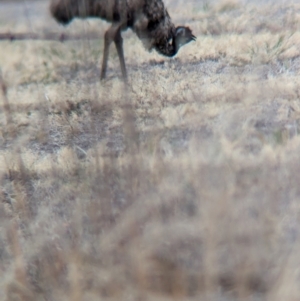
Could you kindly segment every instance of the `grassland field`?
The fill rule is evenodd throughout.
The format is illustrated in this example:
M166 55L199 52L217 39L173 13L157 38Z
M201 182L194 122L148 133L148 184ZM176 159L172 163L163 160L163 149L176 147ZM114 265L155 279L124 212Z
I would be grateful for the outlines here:
M24 33L82 35L82 39L62 42L42 40L0 40L0 301L112 300L135 301L205 301L296 301L300 300L300 7L299 1L193 0L164 0L174 23L190 26L198 40L183 47L175 58L169 59L145 50L135 34L129 30L123 33L125 58L129 77L127 86L123 84L116 50L112 46L107 79L99 82L104 32L110 25L101 20L74 20L67 28L57 24L48 13L49 2L38 0L0 1L0 33ZM98 39L88 39L89 35L98 35Z

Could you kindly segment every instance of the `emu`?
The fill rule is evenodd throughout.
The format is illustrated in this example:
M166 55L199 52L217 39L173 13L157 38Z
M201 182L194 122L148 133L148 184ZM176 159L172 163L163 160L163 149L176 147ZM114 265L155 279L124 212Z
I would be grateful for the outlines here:
M127 74L124 57L123 48L123 40L121 35L121 31L131 28L149 51L154 49L163 56L173 57L183 45L196 40L190 28L182 26L175 27L166 9L162 0L51 0L50 7L50 11L53 17L60 23L65 25L71 22L74 17L84 18L93 17L100 18L112 23L111 27L105 32L103 59L101 71L101 80L105 78L109 53L109 47L113 41L116 47L120 63L123 79L127 82Z

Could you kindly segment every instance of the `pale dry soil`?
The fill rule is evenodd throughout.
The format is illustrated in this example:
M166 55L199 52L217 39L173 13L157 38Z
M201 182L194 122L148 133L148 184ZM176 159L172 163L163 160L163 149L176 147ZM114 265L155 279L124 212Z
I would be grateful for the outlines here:
M0 1L0 33L53 32L83 36L81 40L64 42L46 41L0 41L0 69L1 73L0 114L0 300L279 300L299 300L300 201L300 5L295 1L240 1L236 0L208 1L170 1L165 1L174 23L190 26L198 40L183 47L175 58L169 59L145 50L142 44L130 30L123 33L125 57L129 76L128 86L122 82L116 50L112 46L107 77L103 82L99 81L104 32L109 25L101 20L75 20L65 29L49 17L47 1ZM99 35L99 39L88 39L91 33Z

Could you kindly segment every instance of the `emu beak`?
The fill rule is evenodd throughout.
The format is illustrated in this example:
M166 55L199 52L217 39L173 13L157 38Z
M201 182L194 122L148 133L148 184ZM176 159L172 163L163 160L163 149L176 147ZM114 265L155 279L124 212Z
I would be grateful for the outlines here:
M196 36L192 35L191 34L191 39L194 41L196 41Z

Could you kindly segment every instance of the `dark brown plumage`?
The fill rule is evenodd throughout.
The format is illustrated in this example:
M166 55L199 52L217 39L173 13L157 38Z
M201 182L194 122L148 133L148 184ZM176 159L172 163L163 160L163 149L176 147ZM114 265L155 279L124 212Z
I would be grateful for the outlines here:
M56 20L63 24L68 24L73 18L77 17L81 18L94 17L100 18L112 23L111 27L105 32L105 41L101 74L101 80L105 77L110 44L114 41L119 56L122 74L126 81L127 76L123 51L121 31L131 28L142 41L145 47L149 50L154 49L163 55L171 57L177 53L180 47L191 41L196 39L190 28L181 26L177 27L174 26L162 0L51 0L50 9L51 13Z

